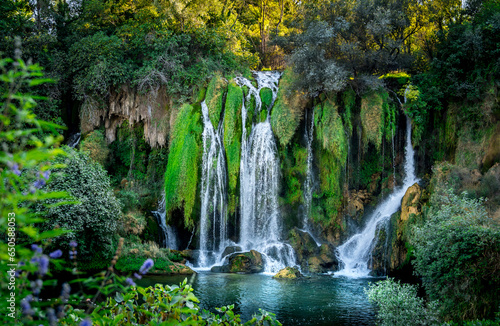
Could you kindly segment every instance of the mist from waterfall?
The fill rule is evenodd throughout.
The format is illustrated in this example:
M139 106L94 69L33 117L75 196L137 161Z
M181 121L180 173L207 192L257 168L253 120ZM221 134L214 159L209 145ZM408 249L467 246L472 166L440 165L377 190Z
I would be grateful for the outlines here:
M337 248L337 256L342 267L340 271L336 272L334 276L344 276L356 278L369 276L371 271L369 265L371 258L372 252L377 242L377 230L381 227L385 226L390 221L390 217L400 209L401 201L408 188L418 181L415 172L414 152L411 141L411 125L410 120L407 116L407 126L405 150L405 159L404 170L405 176L402 186L394 189L393 193L378 205L374 211L368 218L365 226L361 232L356 234L351 237L343 244Z

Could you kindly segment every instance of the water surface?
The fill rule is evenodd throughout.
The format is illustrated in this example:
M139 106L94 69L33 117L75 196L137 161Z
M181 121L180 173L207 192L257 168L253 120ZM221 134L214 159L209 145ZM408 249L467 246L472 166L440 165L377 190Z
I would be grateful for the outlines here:
M308 279L295 281L285 280L274 280L271 276L262 274L229 274L201 272L196 275L187 278L189 283L193 286L195 294L200 301L201 308L215 312L214 308L235 303L235 312L240 314L243 322L248 321L259 308L275 313L278 320L284 325L374 325L375 315L373 306L368 302L364 289L368 287L369 282L379 280L374 278L352 279L327 275L313 277ZM137 283L142 286L151 286L157 283L168 284L177 284L183 281L186 276L150 276Z

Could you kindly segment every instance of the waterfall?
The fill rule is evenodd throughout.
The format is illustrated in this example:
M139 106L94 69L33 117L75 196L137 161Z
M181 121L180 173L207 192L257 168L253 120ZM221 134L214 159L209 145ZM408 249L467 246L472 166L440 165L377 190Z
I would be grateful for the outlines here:
M81 139L81 133L74 133L76 134L72 134L68 139L67 145L71 148L75 148L79 143Z
M311 214L312 206L313 180L313 173L312 168L313 158L312 143L313 139L314 123L314 111L312 112L309 124L309 128L307 128L308 116L306 110L306 122L305 135L307 147L307 164L306 179L304 185L304 209L303 226L304 230L309 230L309 218Z
M394 128L391 128L392 136L392 157L393 175L393 187L397 186L396 185L396 173L395 156L395 145L394 132Z
M176 236L175 231L172 227L166 224L166 210L165 193L163 193L161 198L158 204L158 211L152 211L152 213L156 218L162 232L160 235L160 245L164 248L169 248L174 250L178 249Z
M241 211L240 244L244 251L253 249L262 253L265 260L265 272L274 273L283 267L296 265L294 252L290 245L281 242L281 233L282 229L278 203L279 177L280 166L277 147L270 123L270 109L265 121L253 125L249 136L247 138L246 120L254 117L247 117L247 110L245 103L254 98L256 105L254 114L258 114L262 108L262 104L259 94L261 89L265 87L272 89L272 107L277 96L279 79L281 74L277 72L257 72L256 77L258 88L254 87L250 81L239 76L236 81L240 87L244 86L248 87L248 93L242 104L242 135L240 173L240 193Z
M209 117L208 108L204 100L201 104L204 128L203 133L202 179L201 180L201 207L200 230L200 247L199 266L206 267L213 265L217 256L223 251L227 244L227 173L226 162L223 143L223 120L222 118L216 132Z
M337 248L337 256L341 264L343 269L336 273L335 276L360 277L366 277L370 274L369 263L372 251L376 244L376 239L377 229L385 225L389 222L391 215L398 211L400 207L402 199L408 188L418 181L415 174L414 152L411 142L411 127L410 120L407 116L407 128L405 150L405 162L404 167L405 177L402 186L394 189L393 193L376 207L375 211L370 215L364 228L360 233L354 235L350 238L342 245Z

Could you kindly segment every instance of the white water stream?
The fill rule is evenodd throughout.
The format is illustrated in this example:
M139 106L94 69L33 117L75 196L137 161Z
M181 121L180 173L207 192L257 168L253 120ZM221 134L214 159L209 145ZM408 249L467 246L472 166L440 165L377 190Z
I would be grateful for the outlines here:
M156 218L162 232L160 235L160 245L164 248L169 248L174 250L178 250L177 239L174 229L170 226L166 224L166 210L165 193L163 193L161 198L159 202L157 211L152 211L152 213Z
M227 237L227 172L224 146L223 145L223 120L222 118L216 131L209 117L209 110L204 100L201 104L204 128L202 136L203 138L202 174L201 185L201 206L200 229L200 248L199 265L207 267L214 264L220 254L228 244Z
M410 119L407 117L407 128L405 150L405 161L404 168L405 176L402 187L395 188L393 193L376 207L375 211L368 217L367 222L364 228L361 232L354 235L343 244L337 248L337 256L342 267L340 271L336 272L334 276L344 276L356 278L369 276L370 272L369 264L372 252L377 242L376 235L377 229L389 222L391 215L398 211L400 207L402 199L408 188L418 181L415 171L414 151L411 142L411 128Z
M281 235L282 229L278 203L278 194L280 178L280 164L275 140L270 123L271 110L269 110L265 121L253 125L248 138L245 126L247 119L253 119L247 115L247 108L244 104L255 98L255 105L254 116L262 110L262 102L259 95L261 88L269 88L272 92L272 101L270 107L272 107L277 97L279 79L281 75L279 72L256 72L257 88L253 86L249 80L240 77L235 80L240 87L244 86L248 87L248 93L242 106L242 121L243 125L240 170L241 225L240 230L240 245L244 251L253 249L263 254L265 261L265 272L274 273L287 266L294 266L296 261L294 252L290 245L281 242Z

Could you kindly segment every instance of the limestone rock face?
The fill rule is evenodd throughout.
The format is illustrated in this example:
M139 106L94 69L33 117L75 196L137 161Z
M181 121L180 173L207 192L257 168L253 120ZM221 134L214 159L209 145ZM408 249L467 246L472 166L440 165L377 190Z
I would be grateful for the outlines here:
M130 125L140 123L144 123L144 135L145 139L151 147L161 147L166 146L166 142L170 127L171 113L168 109L170 103L166 94L166 90L162 88L153 93L141 94L135 89L127 85L124 85L112 91L108 101L107 106L89 96L83 103L80 115L81 121L81 131L85 134L104 124L106 131L106 139L109 144L116 139L116 130L124 121L128 121Z
M402 200L401 211L395 214L392 219L393 223L393 228L396 228L395 237L392 241L391 251L389 262L389 269L393 271L403 266L407 259L406 237L405 233L406 223L412 214L419 215L421 214L421 204L420 202L423 190L416 182L415 184L408 188Z
M420 186L416 183L408 188L402 200L401 207L401 214L400 219L403 221L409 220L408 219L411 214L420 215L420 206L419 202L422 194L422 190Z
M364 208L365 204L369 203L371 199L370 194L365 190L360 190L358 191L350 191L348 195L348 201L346 211L349 216L356 218L362 216L364 212Z
M293 267L286 267L278 272L277 274L272 277L275 279L299 279L303 277L303 276L297 268Z
M221 273L242 273L246 274L253 273L258 273L263 272L264 268L264 263L261 254L254 250L249 251L251 252L238 253L234 253L228 256L223 266L216 266L212 267L211 271Z
M489 145L481 163L482 167L482 171L485 172L489 169L496 163L500 162L500 124L497 124L496 130L489 143Z

